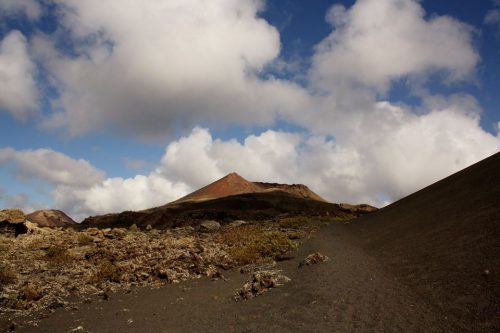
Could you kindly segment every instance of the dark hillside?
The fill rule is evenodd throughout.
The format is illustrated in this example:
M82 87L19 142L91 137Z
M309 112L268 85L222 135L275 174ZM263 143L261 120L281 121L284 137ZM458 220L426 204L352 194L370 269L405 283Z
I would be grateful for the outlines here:
M370 254L376 257L389 273L412 288L432 306L452 315L447 320L466 330L474 329L481 332L496 329L500 331L500 153L491 157L434 184L370 215L361 218L350 225L351 235Z

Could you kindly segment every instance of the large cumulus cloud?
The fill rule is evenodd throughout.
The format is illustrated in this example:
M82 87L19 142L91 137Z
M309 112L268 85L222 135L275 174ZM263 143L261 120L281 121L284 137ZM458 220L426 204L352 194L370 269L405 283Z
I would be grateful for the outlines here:
M315 191L329 200L336 202L365 202L379 206L390 202L463 168L499 150L500 139L481 130L476 116L463 113L452 107L434 112L422 117L417 117L407 110L385 103L377 105L378 112L385 112L385 125L388 135L382 137L372 131L357 140L342 145L329 137L275 131L269 130L259 135L250 135L243 141L214 139L208 129L196 128L188 135L169 144L153 171L148 174L127 178L104 178L101 172L84 161L78 161L56 152L49 152L60 160L55 164L45 157L48 151L16 151L11 149L0 151L0 161L11 155L10 161L20 167L26 177L30 176L53 184L54 205L80 219L86 216L126 210L138 210L165 204L178 198L235 170L248 180L307 184ZM72 182L68 179L81 179L81 174L87 174L86 183ZM28 158L37 168L27 168L24 161Z
M20 32L15 30L8 33L0 42L0 111L5 111L10 113L16 118L22 120L28 119L31 115L36 114L38 107L38 91L35 80L36 72L36 68L34 63L28 52L28 47L26 37Z
M106 128L148 137L161 135L202 123L212 125L243 123L271 124L278 110L299 108L306 95L295 83L273 79L262 80L258 75L267 64L278 57L280 50L279 31L257 15L263 7L263 1L251 0L222 0L206 1L200 0L166 1L91 1L57 0L62 12L61 31L69 32L66 37L74 42L76 57L54 48L54 38L41 37L34 41L38 54L54 77L61 97L56 100L62 111L51 115L44 123L45 127L66 129L72 136Z
M141 137L161 136L180 132L185 134L169 144L151 172L128 178L109 178L89 164L86 170L95 176L86 184L74 184L50 173L28 168L21 157L28 153L10 150L4 151L4 159L20 166L23 174L46 180L53 188L54 205L80 216L132 209L141 209L167 203L234 170L250 180L304 183L328 199L334 201L364 202L380 205L397 199L500 150L500 135L486 132L480 127L481 107L474 97L460 91L463 82L473 82L480 57L474 45L475 29L451 17L426 14L418 0L358 0L349 9L335 4L325 15L333 30L316 47L302 87L293 81L262 76L275 61L279 62L280 44L278 31L258 15L264 8L264 2L255 0L196 0L139 2L135 1L57 0L60 11L60 28L53 37L40 35L33 39L34 56L44 65L59 94L52 102L57 112L51 112L42 125L48 128L63 128L73 135L105 130ZM272 130L249 135L241 141L215 139L208 128L232 125L270 124L278 118L294 123L305 130L293 133ZM420 102L410 105L387 97L396 82L407 82L408 93ZM58 163L42 170L81 170L85 162ZM55 37L70 40L75 49L69 53L56 47ZM439 95L429 87L444 84L455 94ZM41 165L48 163L38 152L29 152ZM181 130L195 127L190 134Z

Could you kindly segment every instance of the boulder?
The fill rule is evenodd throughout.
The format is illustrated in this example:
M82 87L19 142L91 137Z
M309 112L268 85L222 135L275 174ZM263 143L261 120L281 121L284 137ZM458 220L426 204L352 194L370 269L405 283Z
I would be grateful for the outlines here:
M17 209L6 209L0 211L0 234L8 235L17 237L18 235L27 233L28 229L26 225L26 216L21 210Z
M216 221L208 220L203 222L200 225L200 231L203 232L213 232L218 231L221 227L220 223Z
M324 255L319 252L315 252L315 253L308 255L305 259L300 262L299 267L300 268L306 266L308 266L327 261L330 259L325 255Z
M239 227L243 225L247 224L247 222L242 220L236 220L232 222L229 225L229 227L234 228Z
M292 280L284 275L282 275L280 270L264 270L262 271L258 271L253 274L250 280L247 281L242 288L235 293L234 298L235 301L246 300L256 297L268 291L273 288L279 287Z
M17 209L6 209L0 211L0 222L7 222L15 224L18 223L24 223L26 220L26 216L21 210Z

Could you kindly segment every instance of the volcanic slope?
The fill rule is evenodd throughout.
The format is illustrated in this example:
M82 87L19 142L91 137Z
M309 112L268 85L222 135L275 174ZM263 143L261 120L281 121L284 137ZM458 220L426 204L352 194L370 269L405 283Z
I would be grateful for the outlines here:
M27 219L32 222L36 223L40 226L45 227L64 227L75 226L76 222L66 214L59 210L55 210L49 209L47 210L38 210L34 212L27 215Z
M135 223L139 226L151 225L158 228L164 228L194 225L200 221L210 219L214 219L222 223L230 222L236 220L259 221L273 219L282 214L293 215L325 215L343 217L356 216L370 212L357 209L358 206L341 207L340 205L327 202L304 185L296 184L292 185L269 183L251 183L234 172L224 177L174 202L158 207L136 212L127 211L117 214L111 214L87 218L83 221L82 226L112 227L123 226L129 226Z
M42 320L37 327L22 329L18 332L65 332L81 325L85 330L99 332L356 332L500 332L500 285L499 281L500 233L500 153L376 212L353 221L332 223L316 233L301 246L293 259L281 262L275 267L291 278L291 282L253 299L236 303L231 297L249 276L235 272L225 272L226 280L198 279L157 289L140 289L133 293L113 294L108 301L82 305L78 311L58 310L51 316ZM299 262L307 255L317 251L327 255L331 260L312 266L298 267Z
M397 280L409 287L437 313L442 313L442 319L455 331L500 332L500 152L486 159L376 212L360 218L349 226L351 236L354 242L372 256L376 258L387 272Z

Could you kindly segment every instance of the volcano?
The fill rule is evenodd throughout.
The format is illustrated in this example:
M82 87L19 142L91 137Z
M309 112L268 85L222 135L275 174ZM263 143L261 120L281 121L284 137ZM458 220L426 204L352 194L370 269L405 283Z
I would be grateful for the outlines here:
M251 182L245 179L238 174L233 172L218 180L172 203L173 204L177 203L210 200L246 193L254 193L280 191L301 198L327 202L327 201L312 191L307 186L300 184L295 184L291 185L285 184L258 182Z
M348 215L357 217L377 209L367 205L341 205L328 202L305 185L299 184L286 184L255 182L250 182L236 173L231 173L222 178L171 203L137 212L128 211L117 214L110 214L87 218L82 222L82 226L111 227L125 227L135 224L142 227L150 224L158 228L164 228L194 225L204 220L213 219L223 223L227 223L237 220L259 221L270 220L282 215L303 215L316 216L323 215L344 217Z

